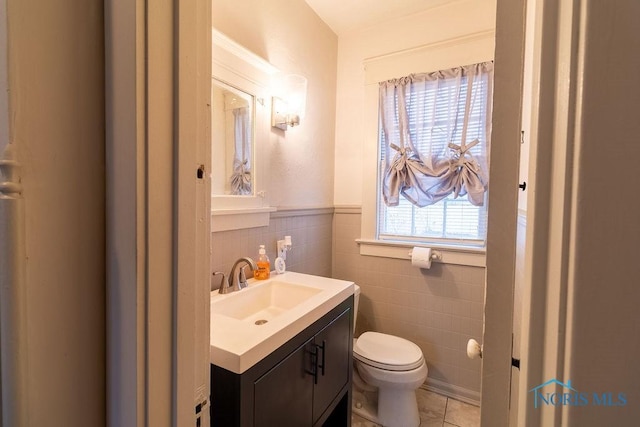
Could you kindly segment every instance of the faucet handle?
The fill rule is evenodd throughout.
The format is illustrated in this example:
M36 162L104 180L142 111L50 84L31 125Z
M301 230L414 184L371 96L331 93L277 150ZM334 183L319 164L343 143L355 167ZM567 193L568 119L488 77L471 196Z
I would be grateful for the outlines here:
M245 271L244 269L248 266L247 265L243 265L240 269L239 276L239 280L238 285L239 289L242 289L248 287Z
M224 294L230 292L229 283L227 278L223 272L215 272L214 271L213 276L220 275L222 276L221 283L219 289L219 293Z

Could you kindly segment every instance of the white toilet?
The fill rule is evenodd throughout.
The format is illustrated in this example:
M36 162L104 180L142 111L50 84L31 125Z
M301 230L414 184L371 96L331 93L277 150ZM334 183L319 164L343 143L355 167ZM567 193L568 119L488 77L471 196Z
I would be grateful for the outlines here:
M354 367L353 378L355 389L353 400L353 411L360 416L387 427L419 427L420 421L415 391L427 378L428 369L421 350L416 344L405 339L391 335L374 332L365 332L359 338L355 339L353 345ZM354 332L358 308L360 289L356 284L354 295ZM374 392L377 388L377 400Z

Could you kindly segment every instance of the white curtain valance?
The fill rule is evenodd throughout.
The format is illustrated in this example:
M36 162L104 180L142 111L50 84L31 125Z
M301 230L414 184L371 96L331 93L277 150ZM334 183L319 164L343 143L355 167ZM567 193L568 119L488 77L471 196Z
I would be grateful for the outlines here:
M431 205L452 194L456 197L466 195L473 205L482 206L488 185L488 156L490 145L493 73L493 62L486 62L430 73L414 74L409 76L380 83L380 118L383 142L383 172L382 187L383 199L388 206L398 206L400 194L419 208Z

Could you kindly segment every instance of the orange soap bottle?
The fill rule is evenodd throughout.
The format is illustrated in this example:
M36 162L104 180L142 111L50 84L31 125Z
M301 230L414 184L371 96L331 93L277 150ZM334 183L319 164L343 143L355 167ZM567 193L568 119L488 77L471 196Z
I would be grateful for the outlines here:
M269 279L270 275L270 262L268 257L266 254L265 245L260 245L259 251L259 255L258 259L256 263L257 267L257 270L255 270L254 275L255 279L260 280L264 280Z

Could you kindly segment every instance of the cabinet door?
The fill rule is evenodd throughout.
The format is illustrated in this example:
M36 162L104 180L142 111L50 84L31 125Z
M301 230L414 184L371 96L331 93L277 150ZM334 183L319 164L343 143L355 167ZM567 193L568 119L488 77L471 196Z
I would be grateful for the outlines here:
M309 427L312 418L313 382L312 349L312 338L281 362L257 380L254 384L255 397L254 406L254 427L273 427L277 426L298 427Z
M317 334L313 340L318 352L318 379L314 389L313 406L313 418L314 424L349 380L349 369L351 361L351 355L349 351L350 330L351 326L350 310L347 310Z

